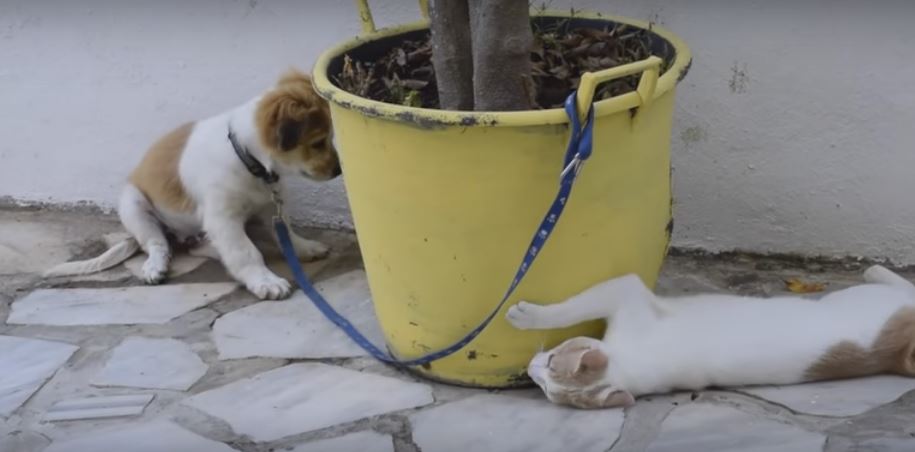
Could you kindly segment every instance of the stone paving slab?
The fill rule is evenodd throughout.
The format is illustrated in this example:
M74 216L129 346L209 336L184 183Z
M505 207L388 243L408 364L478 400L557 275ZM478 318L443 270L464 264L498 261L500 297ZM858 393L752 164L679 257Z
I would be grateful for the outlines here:
M40 273L54 265L68 260L71 254L70 245L74 239L69 235L76 235L71 224L63 222L28 221L30 214L12 215L4 215L0 222L0 275L23 273ZM88 235L91 231L82 229L82 236Z
M62 421L119 417L140 415L146 407L154 398L153 394L131 394L125 395L100 396L68 399L59 401L49 408L44 418L45 421Z
M33 395L71 356L79 347L65 343L9 336L0 336L0 417L7 417Z
M48 438L43 435L34 432L21 430L12 432L10 434L0 437L0 452L40 452L46 449L51 442Z
M185 391L189 388L206 373L208 367L188 345L178 340L167 338L129 337L113 349L112 353L101 372L91 380L91 384L98 386L114 386L156 389L167 389Z
M785 406L797 412L826 416L844 417L857 415L895 400L904 394L915 389L915 379L893 376L878 376L850 380L830 381L787 386L770 386L742 389L741 391Z
M86 434L80 437L53 442L44 452L88 452L93 451L136 452L237 452L236 450L222 443L205 438L184 429L170 422L157 421L155 422L115 428L93 433Z
M618 409L597 411L579 410L553 405L540 398L538 392L530 392L531 397L483 394L418 412L410 416L413 432L413 439L423 452L480 451L552 452L561 450L602 452L608 450L617 439L624 418L623 411Z
M245 435L257 441L269 441L385 413L426 405L433 402L432 390L428 385L408 382L319 363L293 364L196 395L186 400L186 404L226 421L236 433Z
M875 438L859 441L855 445L855 452L910 452L915 451L915 438L900 438Z
M885 377L776 388L769 387L645 397L628 410L582 411L551 405L538 390L490 392L423 381L365 357L302 296L281 302L259 302L231 282L206 291L198 284L230 281L219 265L177 264L176 281L161 287L140 287L124 266L102 274L44 281L34 273L64 260L92 255L101 245L98 238L118 225L109 218L35 212L2 212L0 237L14 237L15 255L0 245L0 268L15 272L0 277L0 332L14 337L0 335L0 408L7 404L7 414L0 416L0 452L83 451L322 451L412 452L486 450L712 451L716 450L862 452L915 450L915 380ZM669 294L713 292L778 295L785 292L783 279L791 277L828 282L831 290L860 281L863 263L816 263L741 256L706 257L674 254L666 262L657 290ZM345 233L310 231L305 234L333 245L332 257L308 265L307 270L331 301L377 342L381 343L354 237ZM46 422L47 416L76 399L113 397L132 394L154 398L141 412L127 417ZM288 273L274 248L265 250L265 259L282 274ZM20 244L35 246L24 254Z
M647 448L649 452L820 452L826 440L826 435L804 430L798 427L770 420L742 412L734 408L707 404L690 404L675 409L664 422L659 437Z
M371 431L364 431L346 435L341 437L315 441L295 447L291 452L394 452L394 448L393 441L390 435L386 435Z
M325 318L305 294L298 290L290 299L276 302L261 302L227 314L218 319L213 327L213 339L219 351L219 359L234 359L256 357L296 358L301 359L367 356L366 352L348 338L345 333ZM356 270L319 283L315 286L334 308L340 312L358 329L376 344L383 344L383 339L372 305L364 270Z
M189 284L108 288L56 289L40 289L13 303L7 322L11 324L51 325L61 326L133 324L159 324L167 322L190 311L205 306L237 289L236 283L197 283Z

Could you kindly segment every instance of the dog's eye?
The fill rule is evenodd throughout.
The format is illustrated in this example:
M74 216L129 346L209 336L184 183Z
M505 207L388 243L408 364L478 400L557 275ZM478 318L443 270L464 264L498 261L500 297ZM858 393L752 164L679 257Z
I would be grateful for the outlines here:
M327 143L327 139L326 138L322 138L322 139L312 142L311 145L312 148L321 149L325 148Z
M549 354L547 361L546 366L549 370L553 371L554 370L551 365L553 357L556 356L551 354L550 356Z

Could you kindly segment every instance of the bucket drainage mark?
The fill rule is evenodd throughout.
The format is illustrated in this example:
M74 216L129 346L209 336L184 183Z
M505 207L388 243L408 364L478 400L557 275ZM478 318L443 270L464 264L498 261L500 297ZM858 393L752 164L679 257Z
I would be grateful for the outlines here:
M475 350L471 350L467 352L467 359L470 360L476 360L477 358L477 351Z

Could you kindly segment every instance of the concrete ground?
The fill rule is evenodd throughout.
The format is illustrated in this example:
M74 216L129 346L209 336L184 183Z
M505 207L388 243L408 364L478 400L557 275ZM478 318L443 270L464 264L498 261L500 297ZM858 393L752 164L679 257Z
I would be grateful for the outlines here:
M915 441L915 380L885 377L784 387L764 387L644 397L630 410L581 411L550 405L538 390L485 391L441 385L396 372L367 357L315 311L301 295L283 302L259 302L228 280L218 263L181 256L167 285L145 288L135 276L142 258L103 273L82 278L43 280L36 273L73 256L90 257L105 247L101 238L120 229L110 216L72 212L44 212L21 210L0 210L0 452L118 451L421 451L751 451L914 451ZM717 291L772 295L783 292L786 277L828 283L828 291L859 281L862 262L809 262L740 256L672 255L665 266L659 290L666 293ZM367 286L353 235L326 231L317 234L335 247L332 258L306 267L326 295L360 326L377 337Z

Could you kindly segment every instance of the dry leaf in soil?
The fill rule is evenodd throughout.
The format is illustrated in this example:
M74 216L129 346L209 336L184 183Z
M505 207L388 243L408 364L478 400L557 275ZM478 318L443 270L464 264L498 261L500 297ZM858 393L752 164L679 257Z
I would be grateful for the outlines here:
M791 292L800 294L822 292L826 287L826 283L816 282L805 282L797 278L791 278L786 280L785 279L786 288Z

